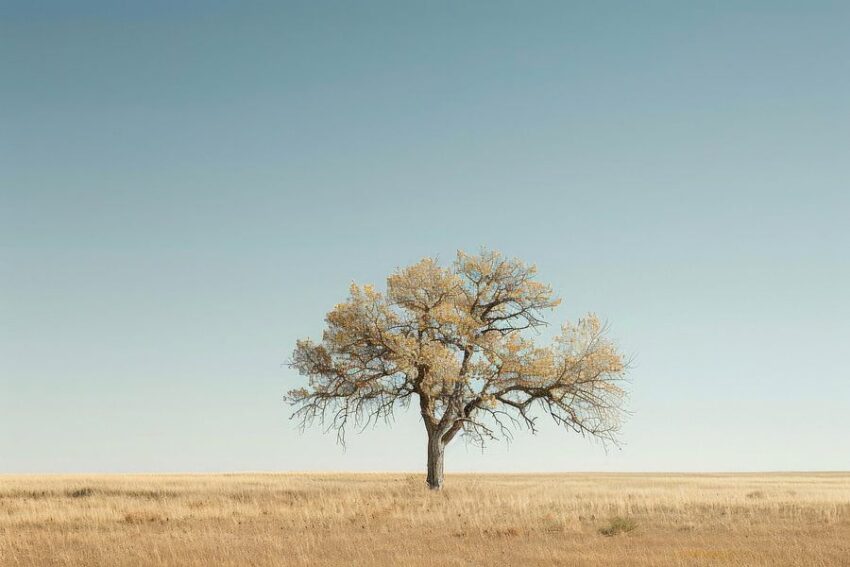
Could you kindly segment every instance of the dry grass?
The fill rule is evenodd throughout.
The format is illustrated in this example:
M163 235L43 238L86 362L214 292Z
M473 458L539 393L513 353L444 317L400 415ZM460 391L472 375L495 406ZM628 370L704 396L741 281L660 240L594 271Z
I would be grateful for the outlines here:
M0 566L109 565L308 565L729 565L850 565L850 473L751 475L449 475L443 493L428 493L421 476L396 474L282 474L18 477L0 477Z

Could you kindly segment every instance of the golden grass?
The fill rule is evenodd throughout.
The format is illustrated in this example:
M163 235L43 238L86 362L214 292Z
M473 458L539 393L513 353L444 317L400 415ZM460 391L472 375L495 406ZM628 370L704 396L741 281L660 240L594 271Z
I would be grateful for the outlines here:
M624 565L780 565L819 566L850 565L850 473L711 475L636 474L496 475L448 475L444 492L430 493L421 474L267 474L88 476L0 476L0 566L249 565Z

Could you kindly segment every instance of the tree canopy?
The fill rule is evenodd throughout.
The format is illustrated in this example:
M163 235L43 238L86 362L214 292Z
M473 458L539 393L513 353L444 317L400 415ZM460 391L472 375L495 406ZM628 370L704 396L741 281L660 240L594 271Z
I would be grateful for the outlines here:
M426 258L389 276L384 293L369 285L351 285L348 300L335 306L327 315L322 341L298 340L290 365L309 378L307 386L289 391L287 399L297 407L294 415L305 426L317 421L336 431L342 443L348 425L365 427L378 420L391 418L395 409L417 400L429 441L428 483L433 489L442 487L443 448L460 433L477 446L503 436L511 437L511 427L521 424L536 432L540 415L547 415L563 428L614 443L621 423L626 363L598 318L591 313L573 324L566 323L550 345L537 345L530 331L547 324L542 316L560 303L549 286L536 280L536 268L485 249L475 256L460 251L451 267L441 267L434 258Z

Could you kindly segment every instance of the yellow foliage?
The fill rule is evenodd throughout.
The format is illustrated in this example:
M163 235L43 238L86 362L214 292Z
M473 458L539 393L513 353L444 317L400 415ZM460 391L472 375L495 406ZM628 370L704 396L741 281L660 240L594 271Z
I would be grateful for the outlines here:
M423 398L422 409L427 426L445 428L449 439L452 423L467 430L479 425L475 416L502 403L525 416L530 403L541 401L566 424L582 431L609 436L616 428L617 409L624 392L618 384L626 364L613 343L605 337L605 326L592 313L574 324L566 323L552 345L537 345L528 332L545 324L542 314L560 304L550 287L535 280L537 268L486 250L474 256L460 251L451 267L442 267L431 257L389 275L385 293L370 285L351 284L348 299L328 312L322 343L299 340L291 364L310 378L310 391L296 390L289 398L323 412L331 402L360 411L360 402L376 402L376 416L389 414L393 396L401 400L414 393ZM344 398L360 399L351 405Z

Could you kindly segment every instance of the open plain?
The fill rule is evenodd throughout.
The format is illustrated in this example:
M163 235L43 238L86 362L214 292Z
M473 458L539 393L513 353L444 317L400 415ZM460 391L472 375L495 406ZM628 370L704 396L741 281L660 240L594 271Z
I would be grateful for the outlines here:
M88 476L0 476L0 566L257 565L605 565L777 565L822 566L850 565L850 473L726 474L670 474L448 475L443 492L429 492L421 475L403 474L302 474L132 475Z

